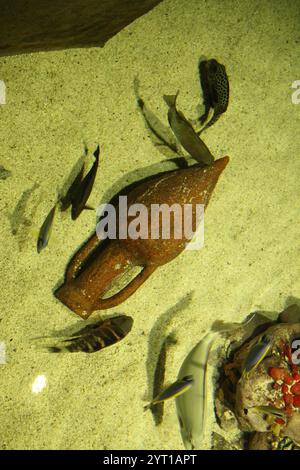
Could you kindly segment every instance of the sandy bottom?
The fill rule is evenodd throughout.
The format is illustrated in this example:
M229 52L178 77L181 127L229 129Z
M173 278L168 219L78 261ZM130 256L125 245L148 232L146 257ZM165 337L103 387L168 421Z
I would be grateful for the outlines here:
M253 310L277 312L300 297L300 206L299 189L300 167L300 106L292 103L292 82L299 79L299 15L292 1L256 0L252 2L183 0L166 0L148 14L136 21L108 42L103 49L75 50L0 58L0 77L7 85L7 104L0 107L1 164L13 174L5 180L0 180L1 254L0 339L6 347L6 363L1 365L0 406L0 447L6 449L183 449L174 402L166 403L162 425L155 427L151 413L143 413L143 406L152 393L153 374L161 346L167 335L172 333L178 341L167 350L165 382L174 381L185 357L216 320L241 321ZM172 262L156 271L138 292L120 307L104 312L104 317L121 312L134 318L133 330L123 341L96 354L51 354L38 347L34 339L78 324L82 321L54 298L53 289L62 281L67 261L94 229L95 213L86 210L74 224L67 213L58 213L49 247L38 255L35 248L38 230L73 167L83 153L85 143L91 152L99 142L101 149L101 163L89 204L105 202L127 183L175 166L152 141L136 104L133 80L138 76L141 95L149 108L165 125L167 109L161 95L174 93L179 89L178 107L189 117L195 119L201 101L197 65L200 56L215 57L226 66L231 85L230 105L226 114L202 136L216 158L229 154L231 159L214 192L205 218L205 247L199 252L187 251ZM209 448L211 431L218 428L211 408L202 448ZM39 393L33 393L32 385L40 374L46 376L46 387ZM209 403L214 392L210 386Z

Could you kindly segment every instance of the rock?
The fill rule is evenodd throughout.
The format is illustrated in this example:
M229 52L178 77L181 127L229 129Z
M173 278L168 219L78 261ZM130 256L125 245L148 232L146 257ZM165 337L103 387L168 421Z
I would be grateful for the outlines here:
M300 414L299 412L293 414L285 428L285 434L292 439L298 443L300 443Z
M249 445L249 450L271 450L272 448L272 443L274 438L273 433L269 432L262 433L260 432L254 432L250 438Z

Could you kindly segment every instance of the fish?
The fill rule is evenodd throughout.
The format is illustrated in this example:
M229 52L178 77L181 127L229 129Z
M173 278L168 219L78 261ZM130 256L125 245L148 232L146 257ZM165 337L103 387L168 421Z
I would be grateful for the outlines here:
M199 119L202 125L204 124L208 116L210 108L213 108L214 112L212 117L208 123L197 133L201 133L206 129L215 124L222 114L227 110L229 102L229 82L225 67L216 60L212 58L211 60L199 62L199 74L204 98L205 112Z
M298 446L297 445L292 439L287 436L284 436L284 437L280 439L275 448L275 450L295 450L293 449Z
M260 363L266 356L270 350L272 346L272 341L267 335L263 335L259 341L253 345L248 354L244 362L242 369L242 377L248 376Z
M282 418L286 418L286 415L284 409L280 409L273 406L255 406L244 410L245 414L247 415L250 410L253 411L257 412L264 415L269 415L273 416L277 418L279 417Z
M92 190L96 175L98 167L99 161L99 156L100 150L98 145L94 153L95 160L90 170L80 183L76 191L74 186L73 194L72 199L72 205L71 214L72 220L76 220L79 216L85 207L86 209L86 203L89 197Z
M163 97L169 108L168 113L168 120L171 128L174 134L182 146L189 154L189 155L200 163L206 165L213 164L214 158L207 146L195 131L192 125L185 117L181 111L177 110L176 103L179 92L179 89L175 95L164 95Z
M57 345L48 347L49 352L57 353L66 352L78 352L93 353L112 345L124 338L132 329L133 321L132 317L121 315L120 316L98 321L93 324L89 324L77 332L71 335L71 337L63 340L59 343Z
M179 371L178 380L187 375L192 375L194 379L194 386L184 394L176 398L177 413L179 421L182 439L186 450L191 450L200 449L205 432L207 411L207 403L208 399L207 394L207 369L209 354L216 338L238 330L244 324L234 323L225 323L216 321L212 326L212 328L191 351L185 359ZM252 318L245 322L252 322Z
M37 252L39 253L48 245L51 234L53 223L54 217L56 212L57 206L57 201L55 204L48 214L41 227L39 233L37 243Z
M185 447L188 450L200 449L206 425L207 403L207 366L209 354L214 341L217 336L218 332L208 332L192 350L185 359L180 369L178 376L178 380L182 380L187 375L193 376L194 380L194 385L182 395L176 397L176 405L182 439Z
M144 411L150 408L154 405L176 397L184 393L185 393L193 386L194 382L193 376L189 375L188 376L184 376L182 379L178 380L165 389L164 391L157 396L148 404L144 407Z

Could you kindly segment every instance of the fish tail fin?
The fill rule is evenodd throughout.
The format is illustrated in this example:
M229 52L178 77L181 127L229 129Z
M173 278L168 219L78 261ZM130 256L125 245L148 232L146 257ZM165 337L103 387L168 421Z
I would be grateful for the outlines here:
M98 160L100 152L100 149L99 144L98 144L94 152L94 156L96 159L97 160Z
M179 93L179 89L175 95L163 95L163 98L166 103L169 107L175 107L176 105L176 101Z

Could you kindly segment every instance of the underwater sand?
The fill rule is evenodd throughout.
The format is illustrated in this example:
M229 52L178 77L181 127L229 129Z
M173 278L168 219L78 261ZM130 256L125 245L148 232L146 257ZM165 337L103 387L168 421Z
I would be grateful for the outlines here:
M162 425L155 427L151 412L143 413L143 405L151 396L154 370L161 345L167 335L173 332L178 342L167 351L165 381L174 381L185 357L216 320L241 321L251 312L258 310L276 313L300 297L300 203L299 190L300 168L300 105L292 104L292 81L299 79L300 15L293 1L165 0L148 14L138 19L100 48L30 54L0 59L0 77L7 85L7 104L0 107L1 164L13 174L0 182L1 253L0 340L6 344L6 364L0 365L0 448L7 449L183 449L174 401L166 403ZM153 143L136 104L133 82L136 75L140 82L140 94L149 108L167 125L167 108L161 96L179 91L178 106L188 117L195 119L201 98L197 64L202 55L216 58L225 65L230 79L230 103L227 113L202 136L216 158L229 155L231 159L214 192L205 217L205 247L199 252L187 251L154 273L134 295L119 307L103 312L103 318L120 312L134 317L133 330L121 343L94 354L49 354L32 340L83 322L53 297L53 289L61 283L68 260L94 229L95 213L86 210L74 224L68 213L58 213L49 247L37 255L36 241L39 228L56 199L57 192L84 151L84 142L91 152L100 144L101 162L89 204L107 202L112 195L128 183L159 171L176 168ZM219 432L211 406L213 388L211 382L207 428L202 448L209 448L211 431ZM32 385L38 375L46 376L47 385L39 394L32 393Z

